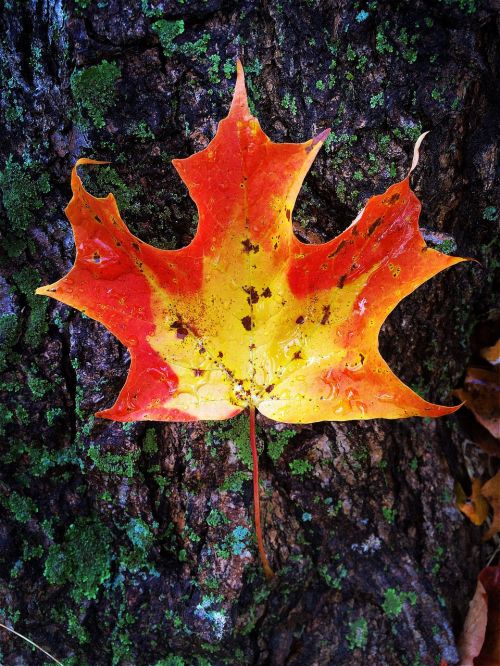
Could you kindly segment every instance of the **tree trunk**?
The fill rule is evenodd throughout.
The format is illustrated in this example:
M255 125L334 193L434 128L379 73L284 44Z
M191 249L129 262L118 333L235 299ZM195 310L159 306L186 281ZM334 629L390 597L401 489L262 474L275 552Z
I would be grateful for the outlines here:
M85 182L93 194L115 193L125 222L143 240L163 249L186 246L196 229L196 209L170 163L205 147L228 110L235 78L234 58L240 56L246 68L249 96L263 128L274 141L302 141L331 126L333 136L308 175L294 211L294 230L303 241L322 242L344 230L367 200L407 174L415 138L429 129L413 184L424 205L420 223L430 246L480 261L451 268L406 299L387 320L380 339L382 353L398 376L429 400L451 404L474 349L473 333L492 309L493 240L498 230L495 203L495 118L498 111L498 43L493 5L481 0L432 0L394 3L346 1L114 0L3 0L0 54L2 129L0 177L2 200L1 313L0 620L42 646L67 666L376 665L458 664L456 642L479 572L493 552L492 542L481 544L481 531L455 509L453 486L457 479L467 486L469 475L491 477L492 462L468 440L466 413L435 420L417 419L282 426L257 415L257 433L261 446L261 510L266 549L276 576L270 583L263 577L253 530L248 414L224 423L116 423L92 417L113 403L129 369L127 351L99 324L65 306L34 295L35 288L64 276L75 258L72 232L63 211L70 197L70 168L81 155L110 161L111 165L86 169ZM47 657L0 628L0 661L7 666L48 664Z

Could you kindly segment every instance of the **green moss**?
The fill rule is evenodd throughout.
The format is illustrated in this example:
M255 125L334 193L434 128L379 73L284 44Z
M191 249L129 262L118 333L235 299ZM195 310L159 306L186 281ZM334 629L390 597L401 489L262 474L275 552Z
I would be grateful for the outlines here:
M91 5L92 1L93 0L75 0L75 3L78 13L80 13L86 9Z
M349 631L346 637L347 642L350 650L353 650L357 648L363 648L366 646L368 637L368 625L366 619L361 617L349 624Z
M225 491L229 491L237 493L242 491L243 483L251 478L250 474L245 471L237 471L226 478L220 487L221 490Z
M498 215L496 207L492 206L487 206L483 211L482 215L483 219L489 221L493 222L497 220Z
M174 655L170 655L165 658L155 663L154 666L186 666L186 663L182 657Z
M249 438L249 431L248 418L247 414L243 413L207 433L205 437L206 442L209 447L221 442L231 440L236 447L238 457L249 469L253 469L253 462ZM258 448L262 447L258 441Z
M69 584L72 598L78 602L87 599L95 599L103 583L110 578L111 572L112 550L112 538L109 529L95 517L90 518L79 518L70 526L66 532L63 543L51 545L47 559L45 563L44 574L48 582L56 585Z
M87 453L89 457L94 463L97 469L108 474L116 474L128 478L134 477L136 470L136 463L140 455L140 451L131 451L125 454L115 454L107 452L102 452L95 444L91 444Z
M163 15L163 10L158 7L151 7L148 0L141 0L141 7L144 15L149 18L159 18Z
M469 14L475 13L478 8L478 0L438 0L442 3L449 7L455 6L465 12Z
M148 560L149 551L153 545L154 539L154 534L146 523L142 520L138 518L132 518L127 525L125 531L131 543L131 548L120 548L120 566L125 568L132 572L136 572L142 569L146 569L151 573L155 573L154 566Z
M149 126L146 121L143 120L138 122L136 126L131 130L130 134L141 142L145 142L156 139L154 134Z
M0 315L0 372L6 369L8 364L7 360L9 355L17 341L19 332L18 319L14 313L8 313Z
M311 471L312 467L311 463L307 460L303 459L296 459L289 462L289 467L292 474L298 476L302 476Z
M267 448L267 452L270 458L275 462L280 458L286 445L296 434L295 430L285 429L280 431L276 430L269 430L268 434L270 438Z
M216 527L229 522L226 516L222 513L216 509L212 509L206 519L207 524L212 527Z
M126 532L129 539L134 546L143 550L146 550L150 548L153 542L154 537L149 527L145 522L138 518L132 518L127 525Z
M53 386L53 383L36 375L36 368L32 368L27 377L27 383L30 390L33 396L36 400L42 399L50 390Z
M30 226L34 226L34 220L35 212L44 206L43 195L50 191L50 182L47 174L43 173L37 177L35 173L35 165L22 165L14 161L11 154L6 162L4 169L0 173L0 190L8 224L2 223L5 240L3 247L9 257L17 257L23 252L27 244L27 231Z
M8 497L0 497L0 500L5 508L11 511L15 520L22 523L25 523L29 521L34 513L38 510L34 502L31 498L20 494L14 491Z
M348 575L348 571L346 567L342 564L336 566L335 575L330 574L327 565L322 565L318 570L319 573L328 586L339 591L342 587L342 582ZM340 556L337 554L334 559L338 560Z
M226 79L230 79L233 75L235 73L236 69L235 63L230 59L229 59L224 62L223 69L224 75Z
M398 617L401 613L404 605L408 600L413 605L417 603L417 598L415 592L400 592L393 588L388 588L384 594L384 601L382 605L385 614L391 619Z
M397 510L393 508L386 507L382 507L382 513L384 517L385 520L390 524L394 524L397 513Z
M234 555L241 555L248 546L246 539L247 540L250 534L248 528L241 526L237 526L232 532L230 537L231 543L231 548Z
M297 112L297 104L296 99L287 92L284 96L281 102L281 106L289 111L293 115L291 116L296 116Z
M121 213L125 214L135 208L138 189L136 186L128 186L121 178L116 169L110 166L99 166L99 168L83 172L82 179L85 185L93 195L103 197L112 192L115 197Z
M384 102L384 93L382 92L377 93L379 94L373 95L370 99L370 107L373 109L378 107L379 106L383 106Z
M76 639L80 645L86 644L90 642L91 638L87 630L83 626L79 618L74 611L70 610L67 611L66 618L67 626L68 630L68 634Z
M220 83L219 69L221 58L217 53L208 57L209 63L210 61L210 66L208 72L208 76L211 83L216 84Z
M175 39L184 32L184 20L168 21L164 19L161 19L152 24L153 31L157 33L161 46L162 46L165 57L171 57L178 47L174 43Z
M158 452L157 436L154 428L148 428L146 431L142 447L144 452L148 454L154 454Z
M60 417L64 415L64 412L62 408L51 408L47 410L45 415L47 423L50 426L54 425L55 421Z
M181 46L179 50L186 56L195 58L200 58L206 54L210 40L210 36L208 33L204 33L199 39L193 42L187 42Z
M393 131L393 135L397 138L403 140L408 140L414 143L419 137L422 133L422 126L420 122L417 122L413 124L407 124L399 128L395 128Z
M121 70L115 63L104 60L100 64L81 70L75 70L70 77L70 83L73 96L79 108L85 110L91 119L95 127L100 128L105 126L105 114L114 104L116 100L116 83L121 75Z
M393 53L394 47L389 43L385 34L385 30L389 29L389 21L385 21L383 25L379 26L377 30L376 37L376 48L377 52L381 55L388 53Z
M45 337L48 331L47 308L48 310L48 299L35 294L35 289L41 285L42 281L39 272L27 266L26 266L13 275L14 284L22 295L26 298L27 303L29 307L29 313L27 325L24 334L24 342L32 349L36 349L41 343Z

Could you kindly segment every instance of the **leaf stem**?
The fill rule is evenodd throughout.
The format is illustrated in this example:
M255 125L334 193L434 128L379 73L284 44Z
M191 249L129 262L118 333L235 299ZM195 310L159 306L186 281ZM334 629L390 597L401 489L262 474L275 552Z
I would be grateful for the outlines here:
M255 413L255 408L252 404L250 407L250 416L249 420L250 426L250 440L253 462L253 488L254 518L255 528L259 553L265 576L269 581L275 576L269 564L264 547L261 528L260 513L259 479L258 460L258 454L256 442Z

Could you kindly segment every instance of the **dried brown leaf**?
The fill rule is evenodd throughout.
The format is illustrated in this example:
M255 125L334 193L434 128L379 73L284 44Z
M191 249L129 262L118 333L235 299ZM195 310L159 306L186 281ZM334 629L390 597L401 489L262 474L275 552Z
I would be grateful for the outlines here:
M483 535L483 540L488 540L498 532L500 532L500 470L497 474L482 486L481 491L482 496L489 502L493 510L493 518L489 530Z
M500 666L500 566L484 568L479 575L475 594L470 604L469 609L458 645L461 660L459 666Z

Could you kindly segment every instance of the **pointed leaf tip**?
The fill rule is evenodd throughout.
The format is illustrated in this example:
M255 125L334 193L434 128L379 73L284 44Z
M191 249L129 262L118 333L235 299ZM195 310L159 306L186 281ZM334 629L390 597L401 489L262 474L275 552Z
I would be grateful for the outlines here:
M246 88L244 70L240 59L238 58L236 62L237 76L235 87L229 113L229 117L244 119L248 118L252 116L248 106L248 101Z
M419 136L415 144L414 149L412 163L409 171L407 177L409 177L414 170L418 164L419 160L419 153L420 147L424 139L430 131L426 131Z
M319 144L320 144L319 148L323 144L328 137L331 132L331 128L327 128L321 132L312 139L310 145L306 148L307 152L310 152L313 148Z

